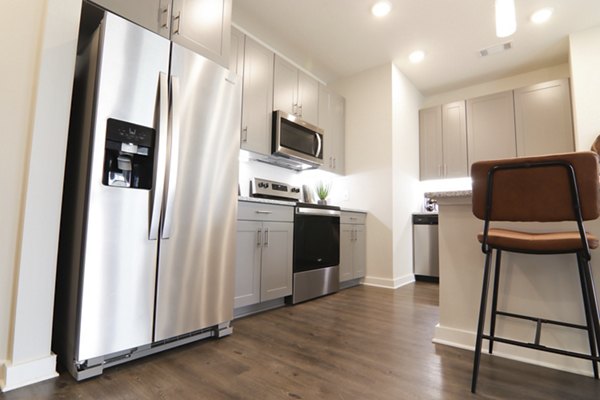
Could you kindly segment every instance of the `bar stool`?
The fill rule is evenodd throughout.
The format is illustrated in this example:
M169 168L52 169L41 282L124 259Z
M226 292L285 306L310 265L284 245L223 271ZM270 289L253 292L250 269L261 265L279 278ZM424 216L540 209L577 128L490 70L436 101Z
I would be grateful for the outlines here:
M591 360L593 367L594 377L598 380L598 367L600 344L600 326L595 289L590 263L590 250L599 247L598 238L584 230L583 221L597 219L599 215L599 167L597 154L592 152L577 152L545 156L476 162L472 165L471 172L473 189L472 200L473 215L484 221L483 231L477 236L485 256L482 291L476 339L471 391L475 394L483 339L489 340L489 353L492 354L494 341L569 356ZM532 254L559 254L572 253L576 256L583 301L586 325L545 319L497 310L501 257L502 251ZM590 353L586 354L540 345L541 328L545 323L588 331ZM496 316L529 320L537 323L534 343L523 342L495 336ZM536 233L489 227L492 221L542 222L575 221L577 226L573 231ZM493 250L496 254L489 333L484 335L484 329Z

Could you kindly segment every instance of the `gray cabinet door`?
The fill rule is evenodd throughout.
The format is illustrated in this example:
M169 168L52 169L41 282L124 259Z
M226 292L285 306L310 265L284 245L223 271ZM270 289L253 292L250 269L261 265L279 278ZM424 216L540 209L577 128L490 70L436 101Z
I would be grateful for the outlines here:
M250 38L246 36L245 45L242 104L242 117L241 148L265 155L271 155L271 136L273 101L273 52L269 50Z
M542 83L519 89L514 91L515 109L515 118L518 156L531 156L574 151L574 143L571 104L568 79L562 79Z
M324 164L319 168L340 174L344 174L345 158L345 99L341 96L330 90L327 86L319 84L319 94L318 105L319 111L318 126L324 130L324 145L323 143Z
M516 157L516 146L514 116L513 91L508 91L467 100L467 123L468 145L468 156L469 164L482 160Z
M232 26L231 31L231 40L230 51L229 66L229 70L234 73L241 77L243 74L244 57L245 43L245 35L240 31Z
M261 301L266 301L283 297L292 294L292 279L293 223L287 222L263 222L263 229L262 267L261 274Z
M173 0L172 13L171 40L208 58L227 68L229 64L229 55L232 0Z
M347 281L353 279L354 274L353 269L353 230L353 224L340 224L340 255L339 274L340 282Z
M420 156L420 178L421 180L442 178L443 174L443 165L442 124L442 113L441 106L436 106L430 108L419 110L419 134Z
M171 0L129 0L125 1L121 0L90 0L94 3L111 12L127 19L147 29L159 34L164 37L169 38L170 33L168 28L169 18L168 10L170 6Z
M365 225L355 225L354 227L355 231L354 236L354 252L353 275L353 279L365 277L366 273L366 234Z
M443 176L447 178L464 177L468 176L467 149L467 137L465 107L465 100L442 105L442 132L443 154Z
M314 125L318 125L318 105L319 85L317 81L301 71L298 71L298 83L297 100L299 116L304 120Z
M262 223L255 221L238 221L237 228L236 262L235 283L235 287L234 308L260 303L261 252L263 236Z
M294 115L299 115L298 106L298 97L297 93L298 87L298 71L296 67L284 60L279 56L275 56L274 69L274 76L273 80L274 84L273 99L273 110L281 110Z

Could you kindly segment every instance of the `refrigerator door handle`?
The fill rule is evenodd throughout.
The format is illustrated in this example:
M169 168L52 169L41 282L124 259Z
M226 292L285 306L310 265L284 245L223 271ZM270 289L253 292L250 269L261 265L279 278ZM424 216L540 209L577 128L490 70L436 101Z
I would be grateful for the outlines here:
M155 181L153 190L151 192L151 209L149 231L149 240L157 240L158 238L162 200L164 193L166 162L167 140L169 110L168 109L168 79L166 73L160 71L159 78L159 87L158 92L159 106L158 129L158 145L157 164Z
M162 239L169 239L172 231L172 225L174 202L177 184L179 157L180 121L179 107L180 93L180 84L178 76L171 76L171 118L170 153L168 167L168 173L167 190L164 212L164 216L162 234Z

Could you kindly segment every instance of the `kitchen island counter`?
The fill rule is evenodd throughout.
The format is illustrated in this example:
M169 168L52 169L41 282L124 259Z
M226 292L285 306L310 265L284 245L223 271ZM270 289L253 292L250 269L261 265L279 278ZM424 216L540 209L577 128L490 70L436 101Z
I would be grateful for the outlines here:
M439 206L439 256L440 260L439 323L436 327L433 342L468 349L474 349L478 311L482 287L484 255L476 236L483 229L483 222L472 215L470 190L450 192L432 192L424 195L436 199ZM506 311L581 324L585 323L577 265L574 255L529 255L504 252L502 257L501 282L497 309ZM591 376L592 369L589 361L496 343L494 349L496 355ZM542 332L542 344L585 353L589 352L587 332L548 325L544 325ZM535 334L535 323L498 317L496 331L498 335L518 340L533 341ZM531 223L519 224L520 228L534 231L576 229L575 223L562 222L549 224ZM592 251L592 265L596 286L600 285L600 251ZM585 221L585 229L593 234L600 235L600 221ZM514 227L516 223L496 223L497 227ZM486 330L489 325L489 310L488 308ZM486 340L483 349L487 348Z

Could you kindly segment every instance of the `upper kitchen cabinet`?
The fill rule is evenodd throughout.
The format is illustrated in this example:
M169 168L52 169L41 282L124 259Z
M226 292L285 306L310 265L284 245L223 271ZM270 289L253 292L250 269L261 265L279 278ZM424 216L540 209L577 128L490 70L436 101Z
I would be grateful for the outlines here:
M464 100L443 105L420 110L419 114L420 138L420 176L422 180L428 179L449 178L468 176L467 163L467 140L465 106Z
M225 67L229 66L229 55L232 0L92 0L97 4L110 11L161 35L216 62Z
M344 174L344 161L345 143L344 139L345 131L345 99L341 96L331 90L325 85L319 84L319 95L318 104L319 108L318 119L318 126L324 130L323 158L324 164L319 168L340 174Z
M232 0L173 0L172 6L171 29L171 40L181 45L209 58L225 67L229 66L229 54L231 23L231 16Z
M245 35L240 31L232 26L231 31L231 42L229 62L229 70L235 73L240 76L244 75L243 74L244 55L245 47Z
M574 142L569 83L568 79L560 79L525 87L514 91L517 156L531 156L574 151Z
M249 37L246 36L243 67L242 114L241 148L246 150L265 155L271 155L271 137L273 106L273 63L274 53Z
M515 124L513 100L513 91L508 91L467 100L467 122L468 144L468 159L470 164L483 160L507 158L516 156Z
M318 81L312 78L279 56L275 56L274 69L274 81L273 104L274 110L282 110L290 114L295 115L312 124L318 125L318 104L319 86Z

